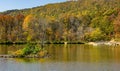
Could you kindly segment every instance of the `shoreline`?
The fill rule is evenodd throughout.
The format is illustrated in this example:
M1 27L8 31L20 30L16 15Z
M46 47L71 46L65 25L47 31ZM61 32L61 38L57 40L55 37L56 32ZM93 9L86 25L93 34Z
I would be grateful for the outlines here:
M103 45L113 46L117 46L120 45L120 42L114 41L104 41L102 42L89 42L85 44L96 46Z
M23 56L11 55L0 55L0 58L42 58L49 57L51 55L47 54L43 56L33 55L29 55Z
M52 42L48 41L43 43L41 42L28 42L24 41L18 42L10 42L6 41L8 42L0 42L0 45L14 45L12 44L18 45L29 44L27 43L34 44L66 44L64 45L69 44L86 44L95 46L102 45L106 45L113 46L111 45L115 46L120 45L120 42L116 41L99 41L91 42L87 42L73 41L54 41Z
M46 44L85 44L85 42L75 41L54 41L52 42L48 41L43 43ZM11 42L7 41L5 42L0 42L1 46L3 44L7 45L5 44L9 45L14 44L18 44L18 45L30 43L31 44L39 44L37 43L42 44L44 44L41 42L25 42L27 41L23 42L25 41L19 42Z

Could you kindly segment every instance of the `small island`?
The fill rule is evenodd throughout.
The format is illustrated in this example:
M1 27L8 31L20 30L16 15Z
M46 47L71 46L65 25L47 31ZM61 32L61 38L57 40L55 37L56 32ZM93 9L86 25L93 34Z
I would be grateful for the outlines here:
M0 58L41 58L48 57L48 53L47 50L43 49L45 48L40 47L40 45L36 44L38 45L34 44L26 44L26 46L22 49L20 49L14 52L11 53L13 54L7 55L0 55Z

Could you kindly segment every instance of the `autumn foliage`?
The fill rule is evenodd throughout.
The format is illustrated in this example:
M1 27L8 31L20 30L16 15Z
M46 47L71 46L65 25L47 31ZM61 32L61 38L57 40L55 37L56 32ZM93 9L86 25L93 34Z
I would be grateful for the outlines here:
M120 7L119 0L80 0L76 1L72 0L74 1L69 1L62 3L52 4L44 5L46 6L37 7L29 9L17 10L13 10L7 11L0 13L0 42L7 41L15 42L20 41L33 41L38 42L47 41L51 42L56 41L97 41L110 40L113 38L120 38Z

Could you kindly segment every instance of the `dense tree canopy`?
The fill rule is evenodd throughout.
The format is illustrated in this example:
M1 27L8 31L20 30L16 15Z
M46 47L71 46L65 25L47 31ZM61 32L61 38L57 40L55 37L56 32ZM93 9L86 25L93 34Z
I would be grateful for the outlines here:
M119 36L120 34L120 1L118 0L70 0L68 1L63 3L49 4L44 6L36 7L30 9L16 10L11 10L0 13L0 41L10 41L14 42L19 41L43 41L41 40L49 41L93 41L110 40L113 38L120 38Z

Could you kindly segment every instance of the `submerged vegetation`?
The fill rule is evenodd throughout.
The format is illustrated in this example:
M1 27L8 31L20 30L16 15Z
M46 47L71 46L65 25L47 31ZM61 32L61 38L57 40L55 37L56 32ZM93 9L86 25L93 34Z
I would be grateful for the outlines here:
M35 7L30 9L16 10L11 10L3 12L0 13L0 42L14 42L12 43L21 42L38 42L43 43L48 42L52 43L56 42L65 41L79 41L77 42L84 41L108 41L112 39L116 39L120 38L120 14L120 1L118 0L81 0L77 1L69 1L61 3L51 4L50 4L43 6Z

